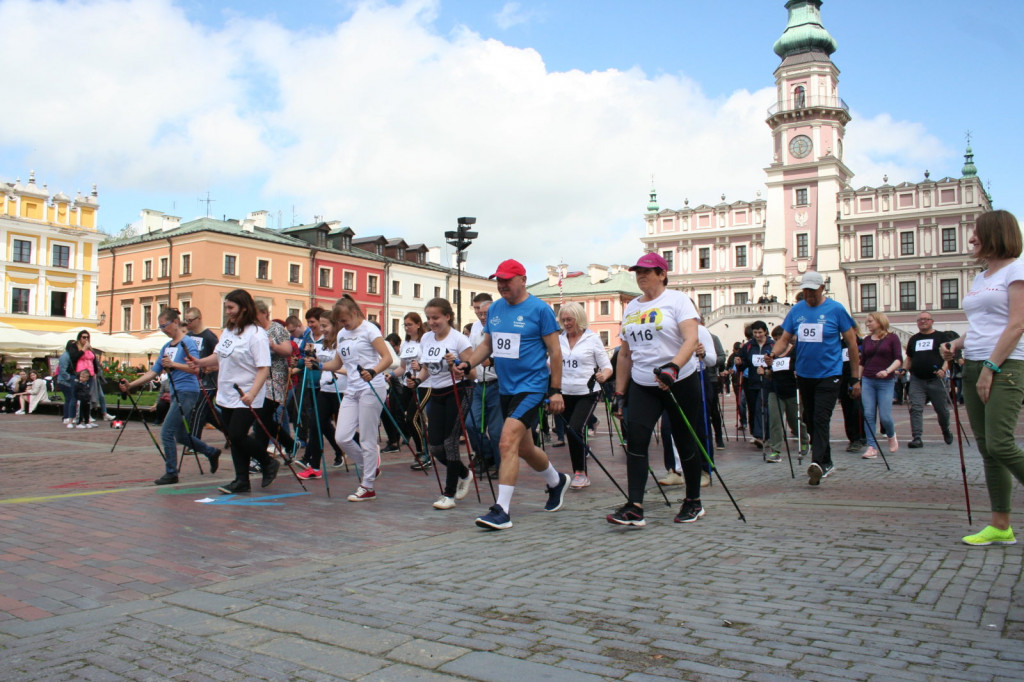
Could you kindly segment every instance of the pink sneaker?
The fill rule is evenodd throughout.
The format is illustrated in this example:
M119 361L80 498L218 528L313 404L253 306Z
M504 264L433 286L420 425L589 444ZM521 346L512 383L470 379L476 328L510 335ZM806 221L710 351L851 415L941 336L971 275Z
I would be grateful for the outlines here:
M877 458L878 452L876 448L872 447L868 447L862 456L863 459L868 459Z
M581 489L590 485L590 480L586 473L576 471L570 484L570 488L575 489Z
M320 470L317 470L310 467L296 474L298 478L303 480L318 479L322 479L322 474Z
M895 452L899 449L899 444L896 436L894 435L888 438L888 445L890 452Z

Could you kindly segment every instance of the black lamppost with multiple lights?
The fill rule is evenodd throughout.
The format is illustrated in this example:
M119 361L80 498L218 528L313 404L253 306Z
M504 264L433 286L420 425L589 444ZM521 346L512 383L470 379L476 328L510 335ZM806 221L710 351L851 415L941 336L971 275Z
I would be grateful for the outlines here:
M446 243L456 249L457 286L455 298L456 312L456 327L458 331L462 331L461 316L462 304L461 277L462 265L465 261L465 251L478 236L477 232L468 229L477 222L475 217L459 217L456 231L445 231Z

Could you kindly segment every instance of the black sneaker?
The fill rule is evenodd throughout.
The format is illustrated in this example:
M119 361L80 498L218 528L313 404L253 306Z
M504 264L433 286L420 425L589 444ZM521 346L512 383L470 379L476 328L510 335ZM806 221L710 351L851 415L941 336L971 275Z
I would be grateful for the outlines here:
M416 462L410 466L410 469L416 471L428 470L432 465L431 459L422 453L418 453Z
M821 478L826 478L836 470L834 464L829 464L824 467Z
M854 441L849 443L848 447L846 448L846 452L851 453L855 453L859 452L862 448L860 441Z
M275 459L270 459L262 477L261 487L266 488L274 481L280 468L280 463Z
M719 449L724 449L726 446L724 440L721 438L717 438L716 441L715 447Z
M224 494L229 494L246 493L251 492L251 486L248 480L243 481L235 480L223 486L218 487L219 491Z
M337 456L332 464L333 469L334 468L339 468L344 467L345 463L343 459L338 457Z
M258 474L262 473L261 467L259 463L255 460L250 460L249 473L252 474Z
M631 502L628 502L615 512L606 516L606 520L610 523L614 524L638 527L642 527L646 525L643 509Z
M385 448L381 450L381 453L387 454L392 453L399 452L400 448L397 444L388 443Z
M702 506L700 500L685 499L678 514L674 517L674 522L679 523L691 523L696 521L700 518L705 515L705 511Z
M554 487L546 487L545 489L548 495L548 499L544 506L545 511L551 512L558 511L563 505L565 495L568 489L572 478L567 474L561 473L559 476L559 484Z
M914 437L908 444L908 448L922 448L923 444L922 439L918 437ZM952 442L951 440L948 442Z
M953 444L953 435L949 429L943 430L943 437L946 444Z
M216 473L219 467L219 459L222 453L222 449L216 448L213 454L207 456L209 461L210 471L211 474Z
M154 485L160 486L161 485L176 484L180 481L177 475L165 474L154 481Z

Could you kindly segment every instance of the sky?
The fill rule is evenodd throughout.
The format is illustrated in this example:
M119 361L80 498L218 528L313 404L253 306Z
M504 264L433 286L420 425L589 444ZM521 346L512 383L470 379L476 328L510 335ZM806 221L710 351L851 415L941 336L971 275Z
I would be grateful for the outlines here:
M362 237L381 234L435 247L461 216L476 216L479 236L468 251L468 270L489 275L500 260L513 256L526 264L531 282L560 261L579 271L594 263L632 263L642 252L643 218L653 177L662 209L756 198L772 155L766 110L775 100L773 73L780 60L771 50L788 20L783 0L736 0L732 2L575 0L306 0L302 2L166 0L0 0L0 63L6 76L0 114L0 180L13 181L35 170L37 182L72 196L98 185L101 229L114 235L150 208L188 220L205 215L242 219L249 211L268 210L272 227L336 219ZM838 43L839 92L852 111L844 149L855 187L910 181L960 175L968 129L978 171L998 206L1021 214L1021 133L1024 3L1017 0L825 0L822 22Z

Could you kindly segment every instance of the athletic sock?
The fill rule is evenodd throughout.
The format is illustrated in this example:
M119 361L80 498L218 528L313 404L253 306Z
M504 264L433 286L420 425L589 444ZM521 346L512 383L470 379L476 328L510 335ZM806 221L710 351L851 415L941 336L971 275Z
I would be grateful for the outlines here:
M561 481L559 474L553 465L549 463L548 468L542 472L541 472L548 487L553 488L557 486Z
M497 501L495 502L507 513L509 513L511 501L515 486L505 485L499 484L498 489Z

